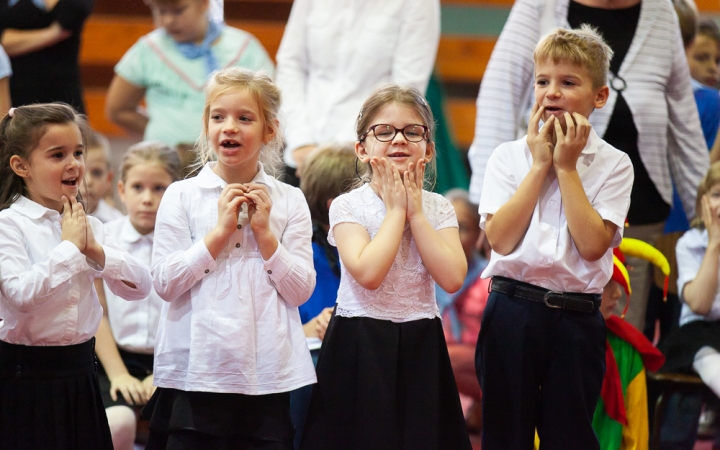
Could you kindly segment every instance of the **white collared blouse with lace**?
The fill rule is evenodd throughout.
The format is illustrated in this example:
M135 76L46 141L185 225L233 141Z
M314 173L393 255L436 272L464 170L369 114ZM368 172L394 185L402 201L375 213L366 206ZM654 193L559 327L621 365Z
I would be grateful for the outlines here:
M162 307L155 348L154 382L157 386L181 390L256 395L287 392L315 382L316 378L297 307L309 298L315 285L311 239L312 231L309 209L301 191L266 174L260 163L253 181L266 185L272 202L270 229L279 241L276 252L267 260L263 259L251 229L245 204L239 216L237 228L217 258L213 259L204 242L204 237L216 226L218 219L218 198L227 183L211 169L216 163L210 162L196 177L172 183L163 196L157 215L152 261L152 271L155 290L166 302Z
M374 290L364 289L348 272L341 262L341 279L337 299L336 315L344 317L366 317L397 322L404 322L421 319L440 317L435 297L435 283L425 266L418 251L408 223L406 222L399 251L386 277L378 289ZM376 236L385 217L386 209L383 202L368 184L338 197L332 203L330 209L330 230L327 241L336 246L333 230L338 223L356 223L362 225L367 231L371 239ZM452 203L438 194L423 190L423 212L435 230L452 227L459 227Z

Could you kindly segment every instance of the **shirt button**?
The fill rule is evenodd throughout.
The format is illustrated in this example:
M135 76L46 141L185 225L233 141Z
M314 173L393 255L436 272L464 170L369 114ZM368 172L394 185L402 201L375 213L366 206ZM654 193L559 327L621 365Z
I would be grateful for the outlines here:
M241 244L240 243L236 243L235 246L236 248L240 248L241 246Z
M272 274L272 270L267 270L268 275L269 274Z
M242 229L242 224L238 224L237 227L237 229Z
M205 269L207 270L203 271L207 274L209 273L209 269Z

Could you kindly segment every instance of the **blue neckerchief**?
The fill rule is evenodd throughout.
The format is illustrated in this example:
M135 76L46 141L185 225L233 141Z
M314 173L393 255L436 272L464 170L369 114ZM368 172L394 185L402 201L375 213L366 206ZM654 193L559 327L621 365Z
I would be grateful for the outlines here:
M47 11L45 1L43 0L31 0L34 5L39 9L43 11ZM18 0L8 0L9 7L12 7L20 1Z
M202 43L196 44L192 42L184 43L179 43L175 42L175 44L182 55L189 59L205 58L206 70L208 75L219 68L217 60L211 50L211 44L221 35L223 24L219 24L209 19L206 35Z
M460 290L453 294L449 294L436 285L436 299L438 304L441 317L447 313L447 317L449 321L451 332L455 341L459 342L461 338L462 326L458 317L456 308L453 307L456 300L475 282L487 265L488 261L482 258L475 256L470 262L465 280Z

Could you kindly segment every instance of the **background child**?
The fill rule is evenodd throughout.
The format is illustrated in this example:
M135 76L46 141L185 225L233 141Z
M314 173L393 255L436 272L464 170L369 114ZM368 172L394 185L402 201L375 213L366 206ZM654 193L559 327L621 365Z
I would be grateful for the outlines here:
M91 130L88 141L88 146L85 157L86 173L85 183L81 184L81 191L88 210L91 214L105 223L124 217L122 213L105 200L112 194L114 174L109 161L110 144L106 137L99 133Z
M493 277L478 341L476 366L483 394L483 425L482 446L483 450L531 448L536 427L541 441L548 448L598 449L598 442L590 423L602 385L605 356L605 324L599 309L601 292L612 272L612 248L620 243L633 180L633 169L628 156L600 139L587 119L594 109L603 107L608 97L607 74L612 51L592 28L585 26L578 30L557 29L543 38L535 48L535 101L526 138L498 146L489 160L479 210L493 252L483 277Z
M14 108L0 123L0 163L3 173L0 190L0 315L3 319L0 330L0 448L111 449L112 443L100 395L93 352L95 334L102 316L102 310L93 287L93 279L101 277L113 292L129 300L137 300L148 295L151 285L150 273L146 267L118 247L113 246L100 221L85 215L83 205L76 199L85 170L83 157L88 129L85 120L66 104L41 104Z
M660 348L667 357L667 361L662 368L663 372L697 373L703 381L716 395L720 396L720 291L718 285L718 273L720 269L720 163L716 162L712 166L698 188L697 215L700 219L693 222L693 227L681 237L677 244L676 255L678 262L678 291L683 302L680 319L680 327L673 332L660 344ZM695 418L700 414L698 406Z
M160 311L163 301L152 289L149 296L139 301L128 302L112 293L108 286L100 284L100 288L105 294L99 297L105 312L97 336L96 352L103 369L99 377L103 400L107 413L115 450L132 449L136 426L135 413L127 405L144 405L153 393L153 355ZM182 165L178 153L164 144L157 142L142 142L129 148L122 160L118 185L119 195L128 212L127 216L107 224L106 230L119 246L145 264L150 266L156 215L162 196L169 185L181 178Z
M258 40L247 32L210 20L208 16L208 0L148 0L159 28L139 40L123 57L115 68L116 74L109 88L106 101L106 113L109 119L131 132L143 134L144 140L160 141L172 146L178 143L194 143L200 134L202 125L200 112L204 106L203 87L210 73L215 70L233 66L264 71L271 75L273 71L273 63ZM148 112L138 108L144 97Z
M189 448L249 448L292 449L293 429L289 413L289 391L316 381L297 307L309 298L315 285L311 242L312 230L309 210L300 190L285 184L270 176L279 160L280 128L277 118L281 93L268 77L232 67L215 73L207 86L200 162L205 165L197 176L170 185L158 211L153 252L154 287L164 301L156 343L154 383L158 387L143 413L151 422L148 448L182 445Z
M705 86L715 89L720 79L720 69L718 65L720 62L720 55L718 47L720 43L720 32L716 23L711 19L703 19L698 22L697 34L690 45L686 47L686 55L691 76L696 81Z
M467 267L458 235L457 222L451 203L439 195L423 190L425 168L433 159L435 152L432 136L434 121L426 101L416 89L392 85L376 91L366 100L358 116L356 154L359 160L371 166L371 182L335 199L330 208L330 229L328 241L337 246L341 260L341 279L335 315L327 330L317 365L318 385L314 388L302 449L371 448L375 449L426 448L469 449L470 445L448 356L434 291L435 282L451 293L462 287Z

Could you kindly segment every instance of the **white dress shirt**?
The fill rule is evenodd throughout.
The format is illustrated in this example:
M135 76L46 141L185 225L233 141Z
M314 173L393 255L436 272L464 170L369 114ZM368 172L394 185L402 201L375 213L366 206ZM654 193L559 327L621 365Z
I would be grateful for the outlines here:
M309 144L320 144L332 141L356 141L355 122L363 103L375 87L385 84L393 83L415 87L424 94L432 72L440 36L440 6L438 0L295 0L284 33L277 55L276 83L282 89L283 99L281 110L286 142L285 162L292 167L296 165L291 155L296 148Z
M678 268L678 278L677 283L679 296L682 302L681 313L679 323L680 327L695 320L717 321L720 320L720 291L716 291L714 299L709 313L705 316L694 313L686 303L683 294L684 286L689 282L695 279L699 270L708 245L708 235L707 230L700 230L696 228L690 228L678 241L676 245L676 256Z
M552 170L545 181L526 233L513 252L504 256L493 251L488 266L482 274L483 278L499 275L558 291L588 293L601 293L612 274L613 260L612 249L608 249L603 257L594 262L583 259L580 255L570 233L565 215L558 182ZM598 137L592 129L588 141L579 158L576 167L586 194L595 211L604 219L618 226L610 247L616 247L621 242L624 223L630 203L630 193L634 177L633 167L627 154L611 146ZM531 168L532 157L525 138L503 144L494 151L488 163L479 210L481 217L480 225L484 230L488 214L494 214L513 196Z
M128 300L138 300L147 296L151 288L151 276L148 268L114 244L98 219L88 216L94 237L103 247L106 265L102 269L82 254L73 243L61 239L61 214L22 196L7 209L0 211L0 289L2 293L0 303L0 340L13 344L43 346L48 345L71 345L85 342L95 335L103 313L93 286L94 278L100 277L106 282L110 290ZM135 288L125 285L121 280L134 284Z
M694 217L696 191L698 184L709 168L709 159L690 82L690 77L676 15L670 2L666 0L642 0L639 22L632 42L619 70L619 76L625 80L627 87L623 93L638 131L638 145L640 157L652 181L665 202L672 204L671 172L688 217ZM516 128L519 120L526 110L524 103L525 93L532 88L534 77L533 51L541 36L540 21L546 0L517 0L495 46L483 78L477 102L475 139L469 151L469 158L472 169L470 192L472 201L479 202L488 160L494 149L504 142L516 139ZM617 98L617 92L612 89L606 106L593 112L589 119L599 136L604 135ZM555 25L569 29L567 18L569 0L555 0Z
M155 352L154 380L157 386L182 390L259 395L289 391L316 381L314 367L308 350L297 307L309 298L315 285L311 240L312 230L309 209L301 191L266 175L261 166L253 181L267 185L272 203L270 227L280 243L275 254L266 261L262 258L249 223L246 204L240 214L237 229L215 261L202 240L218 223L218 197L227 183L211 170L215 163L208 163L196 177L173 183L164 194L157 216L152 268L155 290L166 302L162 307Z
M336 315L346 317L366 317L397 322L403 322L440 317L435 296L435 282L427 270L418 251L408 222L406 222L399 250L388 273L380 286L374 290L365 289L349 274L341 260L341 279L337 297ZM386 215L385 205L378 195L367 184L333 200L330 209L330 230L327 242L336 246L333 229L336 225L342 223L356 223L362 225L367 231L371 239L376 236ZM450 202L439 194L423 191L422 196L424 213L435 230L458 226L455 210Z
M104 199L100 199L95 210L91 215L99 219L102 223L106 223L125 217L121 211L107 203Z
M104 282L104 289L108 312L108 318L114 339L119 348L134 353L153 354L160 312L163 302L152 287L148 296L141 300L130 302L115 294L110 290L108 285ZM138 232L127 217L122 217L105 225L106 232L118 246L143 263L150 267L153 245L153 232L143 235Z

